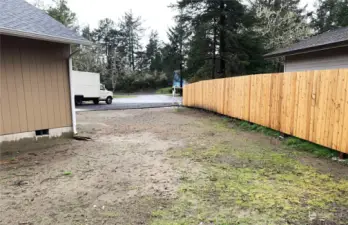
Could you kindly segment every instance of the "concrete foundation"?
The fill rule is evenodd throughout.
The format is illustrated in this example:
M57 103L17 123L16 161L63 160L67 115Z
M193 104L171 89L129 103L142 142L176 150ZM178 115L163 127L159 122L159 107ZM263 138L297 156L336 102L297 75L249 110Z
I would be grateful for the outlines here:
M73 137L73 127L65 127L59 128L49 129L49 135L45 135L37 136L35 132L36 131L13 134L4 135L0 136L0 156L5 153L12 153L21 150L25 151L39 149L45 147L47 143L54 144L53 139L65 138L69 138Z
M36 135L35 131L29 132L20 133L4 135L0 136L0 143L7 142L15 142L19 141L23 139L32 139L35 141L37 141L41 139L42 138L54 138L62 136L62 135L71 133L72 136L73 132L73 128L71 127L62 127L64 128L59 128L49 129L49 135L36 136Z

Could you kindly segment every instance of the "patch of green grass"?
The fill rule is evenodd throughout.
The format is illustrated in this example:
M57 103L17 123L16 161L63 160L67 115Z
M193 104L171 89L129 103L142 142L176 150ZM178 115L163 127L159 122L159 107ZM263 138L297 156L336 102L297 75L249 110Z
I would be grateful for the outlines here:
M237 127L238 127L246 131L253 131L265 134L266 135L274 137L278 137L282 134L280 132L263 126L252 123L245 121L234 119L231 121L237 125Z
M225 144L219 144L204 149L192 147L181 150L174 151L173 158L188 158L201 164L202 169L198 175L186 170L182 177L178 197L171 207L156 211L152 215L152 224L156 225L177 224L214 224L218 225L227 224L309 224L314 220L321 220L328 223L345 224L348 218L345 212L348 206L348 180L336 180L329 175L318 173L315 169L304 165L286 153L276 152L270 149L250 144L238 148Z
M308 141L304 140L292 136L284 138L283 142L285 145L297 150L300 150L312 153L317 156L320 157L325 157L330 158L336 156L338 156L338 152L329 148L324 147ZM236 119L230 119L229 122L234 124L239 128L245 131L251 131L265 134L265 135L277 138L281 136L281 132L256 124L254 124L249 122Z
M156 89L156 94L172 94L172 87L167 87L165 88L161 88L157 90Z
M113 98L134 98L138 96L135 95L113 95Z
M214 118L210 119L212 120L204 121L210 124L209 125L209 126L213 126L216 130L217 131L230 131L228 130L232 131L233 130L228 127L229 123L231 123L232 119L228 117L223 117L225 116L221 117L221 119L217 120Z
M313 153L314 154L317 156L322 157L333 157L338 155L338 152L334 150L318 145L314 143L309 142L295 137L289 137L284 140L284 144L293 148Z
M68 171L67 171L63 173L64 176L68 176L72 175L72 172Z

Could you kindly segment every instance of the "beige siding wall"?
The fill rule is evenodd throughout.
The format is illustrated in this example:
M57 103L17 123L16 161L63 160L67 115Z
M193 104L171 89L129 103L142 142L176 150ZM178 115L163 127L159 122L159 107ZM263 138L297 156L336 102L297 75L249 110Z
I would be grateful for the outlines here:
M0 77L0 88L1 92L0 99L0 135L19 133L44 129L48 129L72 126L70 96L68 66L69 46L67 45L0 35Z
M321 51L304 54L289 56L286 57L285 62L285 66L284 68L285 72L293 72L311 70L337 69L338 68L348 68L348 47L342 47L344 48L339 48Z

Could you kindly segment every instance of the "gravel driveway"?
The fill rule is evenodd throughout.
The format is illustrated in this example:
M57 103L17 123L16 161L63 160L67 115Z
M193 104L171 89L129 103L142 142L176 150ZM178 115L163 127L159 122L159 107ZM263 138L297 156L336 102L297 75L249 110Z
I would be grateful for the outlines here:
M182 101L182 97L173 97L169 95L151 94L143 94L139 95L135 95L134 97L128 97L122 98L122 96L118 96L118 98L114 98L112 104L108 105L101 101L99 105L95 105L91 103L87 102L80 106L76 106L76 111L88 111L99 110L97 111L104 110L135 109L146 108L150 108L169 107L177 105L181 105Z

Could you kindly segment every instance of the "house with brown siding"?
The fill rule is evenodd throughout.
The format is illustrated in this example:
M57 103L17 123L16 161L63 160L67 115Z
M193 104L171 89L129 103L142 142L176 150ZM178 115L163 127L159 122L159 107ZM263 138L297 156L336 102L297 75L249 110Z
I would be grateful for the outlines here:
M30 138L34 140L41 136L55 137L76 132L76 124L70 74L72 70L71 44L87 45L91 43L55 20L45 13L23 0L0 0L0 98L0 143Z
M348 68L348 27L342 28L326 32L295 43L285 48L276 50L264 56L267 58L285 57L284 68L284 72L293 72L311 70L319 70L343 68Z

